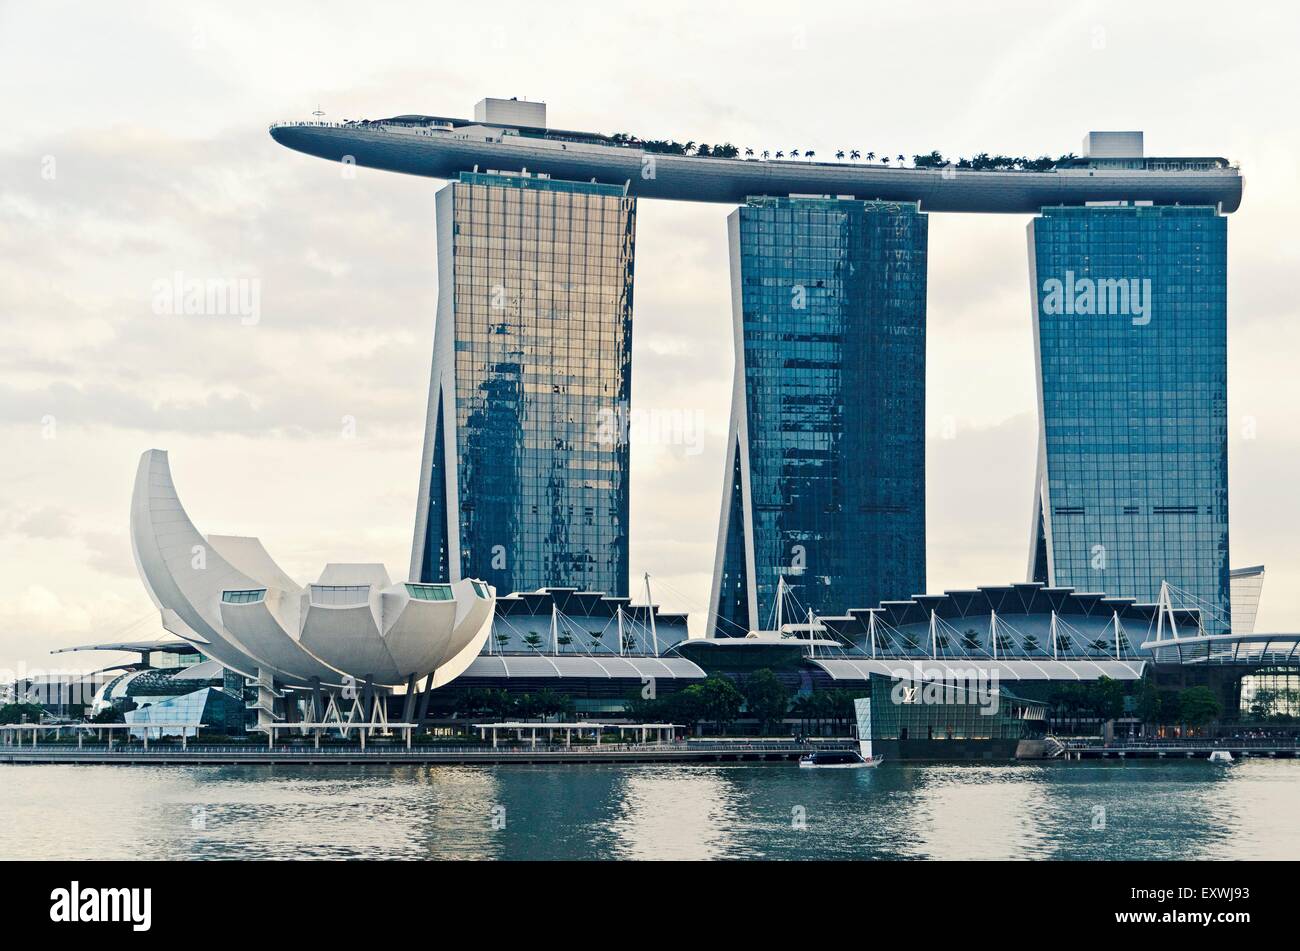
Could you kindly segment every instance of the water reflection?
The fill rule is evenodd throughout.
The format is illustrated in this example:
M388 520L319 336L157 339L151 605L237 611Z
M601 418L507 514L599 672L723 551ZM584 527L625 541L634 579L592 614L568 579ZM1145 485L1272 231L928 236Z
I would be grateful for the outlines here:
M701 859L720 858L727 855L728 832L745 806L729 796L728 786L722 779L720 769L675 768L643 768L624 772L615 788L619 803L619 814L614 820L612 832L616 839L613 857L639 859Z
M899 803L904 811L900 824L902 853L913 858L982 859L1050 858L1056 847L1048 828L1053 803L1042 772L1050 767L949 764L899 768L916 775L909 777L912 794Z
M1014 858L1025 859L1300 858L1300 825L1292 820L1300 803L1300 763L1288 760L1252 760L1226 770L1203 762L1119 761L1041 764L887 764L876 770L810 771L784 765L752 766L265 767L163 768L96 766L1 766L0 858L388 858L407 859Z

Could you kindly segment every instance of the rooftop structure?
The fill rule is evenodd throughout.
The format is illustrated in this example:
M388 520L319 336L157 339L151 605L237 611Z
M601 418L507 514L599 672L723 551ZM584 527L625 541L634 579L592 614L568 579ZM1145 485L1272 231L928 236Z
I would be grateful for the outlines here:
M474 108L474 121L483 125L546 128L546 103L525 101L517 98L503 99L489 97L479 101Z
M1231 213L1241 204L1242 182L1239 170L1220 157L1190 159L1142 156L1139 133L1090 133L1087 148L1097 153L1044 171L967 169L953 166L906 168L856 163L671 154L640 138L545 128L545 105L489 98L477 106L474 120L428 115L403 115L385 119L336 122L291 121L272 124L270 136L288 148L334 161L428 177L455 179L460 172L499 170L520 171L561 179L626 185L629 196L738 204L755 195L819 195L920 203L922 211L951 212L1033 213L1047 205L1116 201L1209 205ZM1134 151L1135 134L1138 154L1116 162L1114 153Z
M703 670L673 650L688 638L687 614L661 612L654 603L632 604L630 598L568 588L547 588L536 591L519 592L497 599L492 634L481 652L451 686L450 696L434 696L434 709L455 706L458 691L493 690L516 694L555 689L573 699L579 711L589 714L620 714L628 697L643 690L646 684L656 683L656 691L669 693L705 678Z
M1144 154L1143 131L1129 131L1125 132L1115 131L1103 132L1095 131L1090 133L1083 139L1082 156L1089 159L1116 158L1142 158Z
M613 656L658 656L688 637L687 614L662 612L655 604L633 604L630 597L609 595L596 591L583 591L567 587L549 587L531 592L517 592L497 599L492 634L483 648L483 654L520 654L583 655L603 659Z

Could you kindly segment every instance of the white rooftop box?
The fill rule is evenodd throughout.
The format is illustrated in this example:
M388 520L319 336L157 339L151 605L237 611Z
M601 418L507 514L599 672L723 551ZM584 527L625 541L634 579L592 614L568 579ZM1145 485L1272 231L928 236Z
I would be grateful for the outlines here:
M498 126L523 126L546 128L546 106L544 102L523 101L516 99L485 98L475 105L474 120L479 123Z
M1084 139L1082 149L1083 156L1093 158L1129 158L1144 157L1143 131L1091 131Z

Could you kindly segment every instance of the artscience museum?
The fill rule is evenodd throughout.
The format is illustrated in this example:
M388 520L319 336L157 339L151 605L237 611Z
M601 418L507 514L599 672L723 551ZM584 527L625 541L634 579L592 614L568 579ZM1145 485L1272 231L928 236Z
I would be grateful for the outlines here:
M166 451L150 450L142 454L137 471L131 509L131 540L140 577L161 614L163 626L224 666L256 682L259 724L284 715L283 692L288 686L312 690L312 709L318 717L331 692L343 688L368 700L376 687L405 686L409 701L415 700L417 682L423 680L426 693L460 675L484 647L492 626L496 591L482 582L470 579L438 584L393 583L382 564L328 564L315 583L300 587L275 563L257 538L201 534L182 507L173 483ZM374 704L363 701L364 712L369 718Z

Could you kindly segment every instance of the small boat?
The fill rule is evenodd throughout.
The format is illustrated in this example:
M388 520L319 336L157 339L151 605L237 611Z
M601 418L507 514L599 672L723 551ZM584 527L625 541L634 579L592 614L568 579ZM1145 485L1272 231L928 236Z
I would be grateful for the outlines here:
M801 768L829 768L848 769L863 768L877 765L879 760L867 761L855 750L819 750L800 757L799 764Z
M854 700L858 723L859 749L819 749L802 756L799 761L799 767L806 768L858 769L878 766L884 757L873 757L870 701L867 697Z
M847 769L868 768L878 766L884 757L873 757L871 747L871 742L867 740L859 743L860 750L846 749L827 749L814 751L800 758L799 763L800 768L830 768Z
M1209 762L1225 765L1230 765L1234 763L1234 758L1229 750L1215 749L1209 754Z

